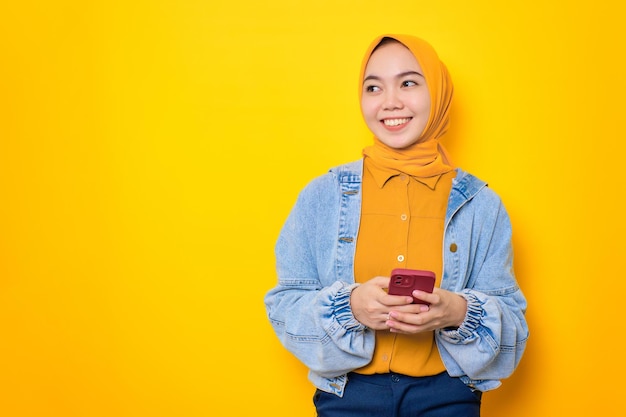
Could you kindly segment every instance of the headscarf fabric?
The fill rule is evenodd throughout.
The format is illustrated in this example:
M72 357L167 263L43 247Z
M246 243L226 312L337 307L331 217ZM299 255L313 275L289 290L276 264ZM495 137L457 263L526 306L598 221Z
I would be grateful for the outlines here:
M359 81L359 99L362 98L363 90L362 85L366 67L373 52L376 48L386 37L397 41L409 49L418 62L424 74L431 101L431 107L428 121L419 139L415 144L403 149L395 149L388 146L375 137L373 145L365 148L363 152L364 156L371 158L373 163L380 167L399 171L417 177L426 178L440 175L451 170L452 165L447 152L438 139L447 132L449 121L449 112L453 94L453 83L446 67L432 46L424 40L410 35L392 34L378 36L370 45L364 56L361 67Z

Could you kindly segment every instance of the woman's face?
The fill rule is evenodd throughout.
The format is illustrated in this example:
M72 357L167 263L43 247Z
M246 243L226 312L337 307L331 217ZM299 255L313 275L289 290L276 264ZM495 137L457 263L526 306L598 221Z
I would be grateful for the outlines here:
M361 102L361 110L368 127L379 140L391 148L400 149L406 148L416 143L428 122L431 104L429 93L422 70L416 59L407 47L397 42L391 42L380 46L371 56L365 69Z

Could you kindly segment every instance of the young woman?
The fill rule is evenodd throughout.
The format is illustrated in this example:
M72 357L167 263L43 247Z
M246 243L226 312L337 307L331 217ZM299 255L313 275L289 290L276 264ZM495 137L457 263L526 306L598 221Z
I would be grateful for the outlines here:
M498 196L482 181L452 165L439 139L447 130L453 87L447 70L431 46L419 38L403 35L384 35L374 40L364 56L359 82L361 109L365 122L374 135L374 144L364 149L363 159L334 168L308 185L301 193L281 232L276 245L278 285L267 293L265 301L270 322L284 346L310 369L309 378L317 388L314 401L319 417L384 416L480 416L481 393L495 388L516 369L524 350L529 331L525 319L526 301L514 277L510 220ZM415 304L412 297L387 294L391 272L395 267L434 271L437 281L432 293L416 291L411 295L423 301Z

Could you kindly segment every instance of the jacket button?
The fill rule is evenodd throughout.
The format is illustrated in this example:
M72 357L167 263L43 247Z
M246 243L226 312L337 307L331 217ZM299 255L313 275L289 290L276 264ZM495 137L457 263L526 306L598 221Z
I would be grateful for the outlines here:
M452 243L449 248L452 253L456 252L458 248L456 243Z

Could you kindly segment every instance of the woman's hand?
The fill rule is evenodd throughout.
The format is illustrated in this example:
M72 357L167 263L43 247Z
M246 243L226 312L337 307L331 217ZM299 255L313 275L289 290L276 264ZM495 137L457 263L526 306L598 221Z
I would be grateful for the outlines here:
M414 334L426 331L430 331L441 328L452 327L459 327L464 320L467 312L467 303L465 299L458 294L439 288L435 288L432 294L421 291L414 291L413 296L431 304L427 309L417 313L409 311L405 309L392 308L389 314L389 318L385 323L391 332Z
M378 276L354 288L350 297L350 303L353 314L358 321L369 328L376 330L385 330L389 329L387 323L390 311L395 308L399 311L418 311L420 306L411 304L413 297L403 296L388 295L386 291L389 284L389 277Z

